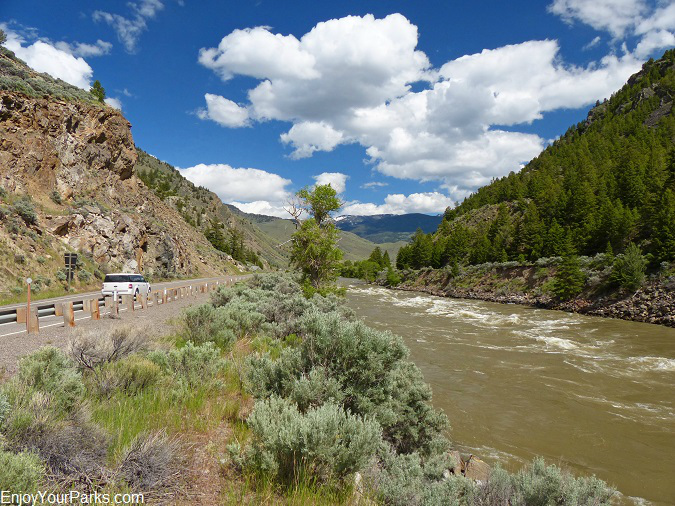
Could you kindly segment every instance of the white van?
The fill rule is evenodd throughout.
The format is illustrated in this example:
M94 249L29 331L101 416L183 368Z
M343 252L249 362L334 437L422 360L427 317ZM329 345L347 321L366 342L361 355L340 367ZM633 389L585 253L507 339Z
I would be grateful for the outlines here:
M105 275L102 290L103 297L113 295L116 293L119 295L148 295L151 290L150 284L145 279L142 275L137 274L119 273L114 273Z

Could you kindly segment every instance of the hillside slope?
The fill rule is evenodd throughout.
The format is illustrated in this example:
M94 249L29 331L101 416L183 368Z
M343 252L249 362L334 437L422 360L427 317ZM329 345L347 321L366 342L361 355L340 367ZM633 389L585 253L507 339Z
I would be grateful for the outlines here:
M137 157L128 121L118 111L89 99L86 92L33 71L6 49L0 48L0 150L0 293L6 295L18 289L28 275L36 280L35 289L59 285L63 280L63 252L79 252L81 261L80 272L74 283L92 283L106 272L121 270L139 270L155 277L214 275L237 269L230 257L214 249L204 236L185 222L181 215L150 192L133 173Z
M675 50L668 50L660 60L646 62L641 71L631 77L626 85L608 100L593 107L586 120L571 128L518 173L512 173L481 188L456 208L447 211L438 230L427 244L433 251L420 259L405 260L409 265L438 267L455 262L466 264L514 260L535 260L539 258L561 255L570 244L578 254L589 255L607 251L622 252L631 241L639 244L654 269L661 263L675 260L675 119L672 112L675 93Z
M340 231L340 238L337 246L343 251L344 255L343 259L355 261L362 260L368 257L375 247L379 246L383 250L389 251L389 255L394 259L400 247L406 243L402 241L389 243L377 244L356 235L350 232ZM264 217L269 219L259 219L256 226L281 245L288 242L291 236L295 231L295 226L291 220L269 217ZM288 245L281 248L285 251L289 251Z
M257 263L256 258L269 266L278 267L287 265L288 260L283 251L277 248L277 243L256 227L255 223L232 210L231 206L224 204L216 194L203 187L195 185L184 177L176 168L137 148L138 156L135 171L144 183L149 188L167 205L174 209L196 230L212 238L217 245L216 236L220 233L224 242L223 250L244 262Z

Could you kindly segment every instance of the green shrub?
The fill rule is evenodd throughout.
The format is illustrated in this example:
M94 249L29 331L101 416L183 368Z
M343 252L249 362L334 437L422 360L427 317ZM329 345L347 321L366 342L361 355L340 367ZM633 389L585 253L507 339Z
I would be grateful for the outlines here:
M62 198L60 193L55 189L50 193L50 197L53 202L60 205L61 203L62 205Z
M174 375L188 387L198 386L213 380L218 373L225 367L225 361L221 358L219 349L211 342L195 345L189 341L182 348L165 351L154 351L149 354L148 358L166 372Z
M644 258L640 249L637 245L631 242L627 247L623 255L618 255L613 262L612 269L610 276L610 281L625 289L633 291L638 289L644 281L647 264L647 260Z
M432 446L442 441L441 432L447 425L446 416L430 407L431 390L424 382L419 369L407 359L408 351L400 338L389 333L374 330L359 321L349 322L338 313L323 314L313 309L300 319L302 341L297 347L285 348L278 359L273 361L268 356L250 358L247 376L252 393L257 397L266 397L273 394L283 397L295 396L299 401L303 398L296 382L309 377L315 368L321 368L320 375L316 376L312 388L323 395L330 391L325 384L319 388L321 376L331 379L331 387L339 385L339 398L344 409L362 416L372 416L383 428L384 436L399 452L430 451ZM305 398L308 405L312 405L312 401Z
M101 366L96 376L96 384L100 395L109 396L116 391L120 391L128 395L133 395L143 390L152 385L156 384L162 375L162 369L155 363L139 355L132 355L127 358L117 361L108 363Z
M190 307L183 312L182 319L182 329L183 335L186 340L198 345L208 342L212 342L224 349L228 349L237 340L233 330L228 326L229 322L224 314L209 304L205 304L198 306Z
M10 384L10 393L17 390L26 392L35 391L42 392L50 395L63 413L72 410L83 397L85 390L80 373L76 369L75 364L68 358L64 352L54 347L45 347L19 360L19 371Z
M252 432L251 444L245 451L240 463L250 470L271 475L283 483L291 484L307 478L325 482L339 480L365 467L375 453L381 442L381 430L376 422L350 414L338 406L330 403L309 410L303 415L294 404L282 399L275 397L262 401L258 401L247 421Z
M84 269L80 269L82 270L78 270L77 276L78 276L79 281L84 282L82 283L87 283L91 280L92 276L92 274L88 271Z
M8 490L14 493L36 493L44 481L45 469L40 459L34 454L27 452L22 452L15 454L0 449L0 490Z
M17 201L12 207L13 211L22 218L25 223L31 225L37 224L37 215L34 208L33 204L29 198L24 198Z
M387 286L392 286L390 287L396 286L401 283L401 278L397 271L393 270L392 268L388 268L387 271L386 276L386 280Z

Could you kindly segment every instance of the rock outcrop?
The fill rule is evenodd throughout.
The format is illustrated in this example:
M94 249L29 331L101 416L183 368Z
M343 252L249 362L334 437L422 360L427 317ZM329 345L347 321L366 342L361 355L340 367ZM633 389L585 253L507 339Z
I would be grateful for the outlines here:
M25 261L12 271L18 278L24 269L34 276L36 270L46 270L44 276L53 276L54 265L43 263L31 264L30 259L58 257L62 251L79 251L101 272L117 270L140 271L161 276L174 275L208 275L220 273L234 266L229 257L215 250L201 233L186 223L180 215L149 191L133 173L137 155L129 124L120 112L105 106L81 102L29 97L19 93L2 91L0 95L0 185L3 197L3 225L0 232L8 248L24 256ZM35 219L11 220L18 199L24 199L35 213ZM0 272L0 286L6 289L16 281Z

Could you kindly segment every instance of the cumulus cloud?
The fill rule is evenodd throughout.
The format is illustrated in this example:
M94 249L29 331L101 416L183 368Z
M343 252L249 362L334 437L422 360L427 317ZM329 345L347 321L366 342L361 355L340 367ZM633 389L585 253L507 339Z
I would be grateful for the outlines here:
M571 23L578 21L588 25L599 31L607 31L617 40L630 36L640 38L633 53L639 58L645 58L657 50L672 47L675 42L675 5L671 2L660 2L656 4L643 0L554 0L548 7L549 11L562 17L566 22Z
M345 136L342 132L335 129L325 122L317 122L305 121L292 126L288 132L281 135L281 141L286 144L291 144L295 149L291 155L291 158L299 159L309 157L316 151L323 151L330 152L338 145L346 142Z
M127 4L132 11L129 17L98 10L93 13L93 17L94 21L103 21L112 27L115 31L120 42L124 45L126 50L131 53L135 52L139 38L144 31L147 30L147 20L155 17L157 13L164 8L162 1L158 0L143 0L139 2L130 2Z
M4 45L8 49L14 52L16 56L25 61L30 67L39 72L43 72L81 88L88 89L93 75L93 70L83 58L75 56L69 52L58 48L46 41L38 40L30 44L18 33L10 29L3 23L0 26L7 35L7 40Z
M286 188L292 181L273 173L253 168L234 168L226 164L199 164L188 168L180 169L184 176L195 184L206 187L214 192L226 203L242 202L253 203L257 201L262 201L283 203L290 195Z
M247 213L256 214L279 217L282 218L290 218L289 214L284 207L284 203L278 202L259 201L249 202L242 202L232 201L230 204Z
M339 194L344 192L346 188L346 180L350 177L347 175L342 173L336 172L325 172L313 177L317 185L323 185L330 184L333 189Z
M643 0L554 0L548 7L549 11L560 16L570 24L576 20L591 26L597 30L607 31L617 38L623 36L627 29L633 27L635 23L647 10L647 6Z
M454 205L453 201L447 196L438 192L429 192L425 193L414 193L409 195L397 194L389 194L385 199L383 204L352 202L346 204L342 209L340 215L355 215L359 216L381 214L434 213L441 213L448 207Z
M122 101L117 98L112 97L108 97L104 99L104 100L106 104L116 109L121 110L122 110Z
M249 115L247 109L238 105L234 102L221 96L205 93L206 109L198 109L197 114L200 119L209 119L223 126L232 128L241 127L248 125Z
M226 81L239 74L259 80L249 91L246 107L250 122L272 120L290 121L291 127L280 139L292 149L291 158L307 158L319 151L330 152L347 143L358 143L364 147L370 163L381 173L398 178L440 182L453 198L460 198L478 186L518 168L540 152L547 142L536 135L517 131L517 125L531 123L552 110L587 106L617 90L642 63L630 53L611 55L582 67L563 63L556 40L529 41L472 54L447 62L439 68L432 68L426 55L417 49L418 28L399 13L382 18L350 16L319 23L302 37L274 33L267 26L234 31L222 39L218 47L202 49L198 60ZM554 8L571 20L581 12L579 0L570 0ZM611 26L617 33L631 25L627 21Z

